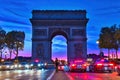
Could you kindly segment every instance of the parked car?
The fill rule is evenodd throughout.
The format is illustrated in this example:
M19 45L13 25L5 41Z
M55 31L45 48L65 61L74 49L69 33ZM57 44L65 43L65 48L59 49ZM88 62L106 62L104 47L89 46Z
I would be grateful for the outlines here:
M5 62L1 64L0 65L0 70L12 70L13 68L13 63L11 62Z
M70 71L77 71L86 72L87 65L86 64L85 60L79 59L81 60L75 60L71 62L70 63L69 68L70 66Z
M97 72L103 72L107 71L111 72L114 71L114 63L113 63L106 59L98 59L100 60L96 60L96 61L93 66L94 66L94 71Z

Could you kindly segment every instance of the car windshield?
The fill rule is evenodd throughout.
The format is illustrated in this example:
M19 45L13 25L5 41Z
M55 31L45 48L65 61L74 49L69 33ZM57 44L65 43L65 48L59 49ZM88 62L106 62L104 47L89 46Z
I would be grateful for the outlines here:
M103 63L109 63L111 61L104 59L100 59L102 60L96 60L96 63L100 62Z

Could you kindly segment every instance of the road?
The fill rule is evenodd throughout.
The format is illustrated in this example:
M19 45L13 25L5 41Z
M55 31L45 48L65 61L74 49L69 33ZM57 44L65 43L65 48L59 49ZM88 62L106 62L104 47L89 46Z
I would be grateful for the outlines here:
M51 80L120 80L120 76L116 73L118 72L109 73L105 72L107 73L93 73L85 72L87 73L73 72L69 72L60 71L56 72L53 76ZM48 80L48 78L54 71L54 69L49 69L51 70L47 69L49 70L18 70L4 71L0 71L0 80Z
M0 80L47 80L47 79L51 74L53 71L54 70L13 70L9 71L0 71Z
M107 73L87 73L73 72L64 72L60 71L58 72L53 76L51 80L120 80L120 76L116 73L118 72L109 73L105 72Z

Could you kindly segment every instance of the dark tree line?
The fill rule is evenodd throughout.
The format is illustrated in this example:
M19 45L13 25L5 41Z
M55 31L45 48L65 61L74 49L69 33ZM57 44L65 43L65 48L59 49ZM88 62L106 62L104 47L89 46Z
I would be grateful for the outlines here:
M98 46L99 44L99 48L103 48L108 49L108 58L110 58L110 50L114 49L116 52L115 57L116 55L116 59L118 59L118 53L117 53L120 46L120 24L119 26L116 25L114 25L110 27L103 27L101 30L98 41L99 41L99 42Z
M4 54L4 49L8 48L10 57L9 56L10 60L12 56L12 53L16 55L16 57L18 57L19 51L19 50L23 50L24 47L25 33L21 31L11 31L7 33L6 32L6 31L1 28L0 31L0 58L2 58L2 54Z

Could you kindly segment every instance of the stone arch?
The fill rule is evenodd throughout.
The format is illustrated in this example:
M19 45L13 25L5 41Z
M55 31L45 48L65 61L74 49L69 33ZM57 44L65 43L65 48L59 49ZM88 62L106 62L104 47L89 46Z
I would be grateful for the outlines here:
M86 29L86 25L88 21L88 19L86 17L86 11L84 10L33 10L32 13L32 19L30 19L30 20L32 24L32 60L34 60L36 58L40 58L40 60L50 62L51 60L51 41L54 36L59 35L63 35L67 40L67 54L68 62L76 58L86 58L87 56L87 42ZM42 50L40 52L36 51L38 50Z
M51 45L51 51L52 49L52 44L53 44L52 40L55 36L59 35L63 35L61 36L65 37L66 41L66 45L67 43L68 37L67 33L63 30L55 30L57 31L53 31L50 37ZM51 53L52 55L52 50ZM67 52L66 54L68 54ZM67 48L67 50L68 50L68 49ZM67 56L66 55L66 57L67 57Z
M53 38L54 37L57 35L61 35L64 36L68 41L68 34L63 30L57 30L53 32L52 33L50 37L50 42Z

